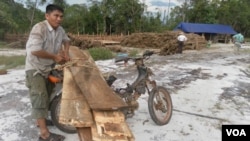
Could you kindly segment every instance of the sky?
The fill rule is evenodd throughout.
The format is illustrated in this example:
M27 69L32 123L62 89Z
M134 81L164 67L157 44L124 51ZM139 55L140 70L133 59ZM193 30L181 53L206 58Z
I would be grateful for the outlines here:
M173 8L174 6L181 5L182 2L180 2L185 0L138 0L141 2L146 2L144 3L148 6L147 10L153 12L159 12L164 13L164 11L166 12L170 12L167 10L171 10L167 8ZM67 0L65 1L69 4L86 4L88 0ZM41 11L45 11L45 9L46 5L42 6L39 6L39 9L43 10ZM14 1L22 2L25 0L16 0Z
M168 7L173 7L181 4L181 2L179 2L176 0L140 0L140 2L145 2L145 3L148 7L147 11L148 10L149 11L156 12L158 11L163 12L165 9L167 13ZM80 4L85 3L88 1L86 0L68 0L66 1L70 4ZM184 0L180 0L178 1L182 1Z

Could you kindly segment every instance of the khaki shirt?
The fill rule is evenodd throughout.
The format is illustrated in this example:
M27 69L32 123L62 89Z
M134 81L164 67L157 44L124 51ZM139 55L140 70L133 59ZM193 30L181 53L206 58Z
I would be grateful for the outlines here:
M60 50L62 47L63 42L69 41L70 40L66 34L63 28L60 26L55 30L51 27L47 20L41 22L36 24L32 29L30 33L29 38L26 45L26 59L25 70L37 70L37 72L46 75L49 70L50 70L52 65L55 63L54 60L49 59L39 58L31 54L31 52L36 51L44 50L48 52L53 54L57 54Z

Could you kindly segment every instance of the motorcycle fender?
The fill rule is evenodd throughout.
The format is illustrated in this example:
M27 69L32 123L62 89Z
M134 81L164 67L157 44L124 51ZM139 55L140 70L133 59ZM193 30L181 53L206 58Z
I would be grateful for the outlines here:
M148 93L151 94L156 93L157 89L158 88L154 88Z
M53 92L50 97L50 102L51 102L57 97L62 94L62 84L57 84L55 87Z

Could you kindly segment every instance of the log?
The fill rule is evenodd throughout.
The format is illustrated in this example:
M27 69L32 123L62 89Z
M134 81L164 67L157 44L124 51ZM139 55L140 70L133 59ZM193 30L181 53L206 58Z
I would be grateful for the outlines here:
M1 70L0 68L0 75L2 75L7 74L7 70Z

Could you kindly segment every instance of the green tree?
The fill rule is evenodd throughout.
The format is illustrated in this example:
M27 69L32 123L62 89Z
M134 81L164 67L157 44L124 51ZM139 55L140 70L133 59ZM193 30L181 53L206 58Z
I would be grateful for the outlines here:
M86 5L71 5L73 6L68 6L65 11L64 18L64 20L63 25L66 31L70 31L71 33L84 34L86 33L86 26L88 23L87 17L88 15L88 9Z

